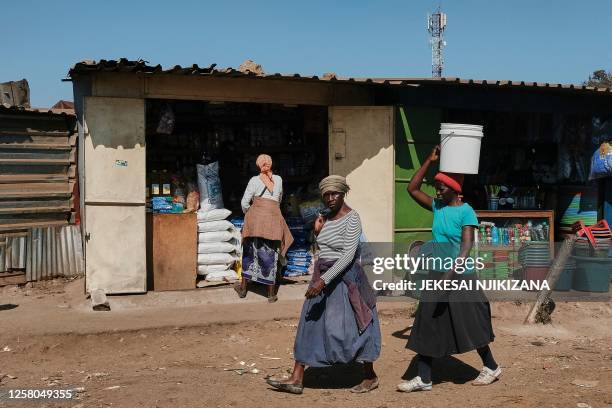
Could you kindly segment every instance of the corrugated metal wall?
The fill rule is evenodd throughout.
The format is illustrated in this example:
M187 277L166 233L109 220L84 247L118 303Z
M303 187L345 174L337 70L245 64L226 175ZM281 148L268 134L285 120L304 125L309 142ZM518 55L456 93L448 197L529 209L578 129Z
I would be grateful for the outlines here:
M27 233L20 233L18 234L14 234L0 238L0 272L16 272L25 271L26 267L26 251Z
M80 228L74 225L68 225L59 227L53 226L49 227L33 228L24 233L7 234L0 238L0 275L6 273L25 272L25 281L34 281L54 278L80 275L84 273L82 244Z
M66 225L73 219L74 209L73 191L75 186L76 166L76 136L74 132L75 115L57 114L46 112L37 112L0 107L0 233L48 225Z
M79 226L74 225L75 215L76 172L76 151L75 116L71 114L40 111L0 106L0 285L47 279L64 276L84 274L82 242Z

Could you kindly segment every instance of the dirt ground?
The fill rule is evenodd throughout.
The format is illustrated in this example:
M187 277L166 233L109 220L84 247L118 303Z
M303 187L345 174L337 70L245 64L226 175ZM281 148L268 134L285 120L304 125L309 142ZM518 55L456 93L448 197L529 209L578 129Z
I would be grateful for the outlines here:
M62 402L22 401L18 403L0 400L0 406L65 407L304 407L370 407L374 408L467 406L474 407L510 406L523 407L602 407L612 405L612 306L608 303L560 303L554 313L552 325L523 326L522 322L530 305L509 303L492 304L496 341L491 345L495 356L504 369L502 379L490 386L476 388L469 384L482 366L477 355L473 352L434 362L434 391L406 394L396 392L396 383L414 375L413 352L405 349L411 319L409 309L414 305L407 302L381 302L380 311L383 345L381 357L375 366L381 380L380 388L368 394L354 396L347 389L360 381L359 367L348 366L307 370L305 394L297 396L277 392L266 385L265 376L286 374L292 366L292 348L300 306L300 300L286 300L270 306L264 301L245 304L197 305L188 308L174 307L161 318L159 308L140 310L136 316L123 311L87 312L70 306L69 297L75 294L60 285L0 292L0 362L1 388L80 388L77 399ZM54 299L56 306L66 304L62 315L85 321L99 320L97 313L106 314L105 320L80 333L62 327L24 334L28 322L36 322L35 310L49 309L49 299ZM135 330L117 329L130 319L148 323L148 327ZM212 319L188 322L179 318L187 313L193 316L215 314ZM22 324L17 331L6 326L18 321ZM239 374L243 368L257 372ZM172 313L179 323L172 325ZM2 304L19 305L14 308Z

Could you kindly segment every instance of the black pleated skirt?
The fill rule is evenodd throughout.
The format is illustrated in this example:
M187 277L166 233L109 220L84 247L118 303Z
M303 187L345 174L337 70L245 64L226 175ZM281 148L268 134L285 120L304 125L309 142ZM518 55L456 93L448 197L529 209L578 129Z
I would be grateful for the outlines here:
M494 339L491 317L490 305L483 292L479 290L470 291L455 291L444 293L433 291L421 291L421 297L409 339L406 347L422 355L437 358L471 351L491 343ZM433 271L427 279L436 279L440 275ZM464 279L476 279L466 275Z

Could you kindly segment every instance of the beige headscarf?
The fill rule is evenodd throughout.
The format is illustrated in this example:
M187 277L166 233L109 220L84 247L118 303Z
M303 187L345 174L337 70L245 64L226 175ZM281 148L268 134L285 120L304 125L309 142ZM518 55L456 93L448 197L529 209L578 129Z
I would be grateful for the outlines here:
M334 192L338 192L346 194L350 189L346 182L346 178L342 176L336 175L330 175L322 180L319 184L320 193L323 195L327 192L333 191Z
M259 177L271 194L274 190L274 186L273 175L271 168L272 164L272 159L270 155L264 154L260 154L256 160L256 165L261 171ZM263 172L261 170L263 165L268 163L270 164L270 170Z

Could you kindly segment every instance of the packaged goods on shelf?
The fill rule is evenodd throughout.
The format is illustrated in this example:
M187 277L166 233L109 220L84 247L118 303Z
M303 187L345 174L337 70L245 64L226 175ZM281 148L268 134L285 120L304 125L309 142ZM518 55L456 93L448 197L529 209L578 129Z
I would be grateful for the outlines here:
M597 196L591 189L578 189L562 195L559 200L564 201L567 197L572 196L567 207L563 206L561 220L559 226L560 232L568 234L572 234L572 225L577 222L582 222L586 225L592 225L597 223L598 212L597 211Z
M153 197L152 202L152 206L153 212L162 213L171 213L173 208L172 197L168 196L160 196L156 197Z
M300 217L288 217L286 220L294 239L294 242L287 252L287 264L284 269L283 274L285 276L298 276L308 274L312 261L313 256L310 250L310 245L308 241L308 235L310 235L310 230L304 224L304 220Z
M200 197L199 192L195 183L188 182L187 185L186 208L185 208L187 212L195 212L199 210L200 204Z
M244 217L237 217L230 219L230 221L239 233L241 231L244 224Z

